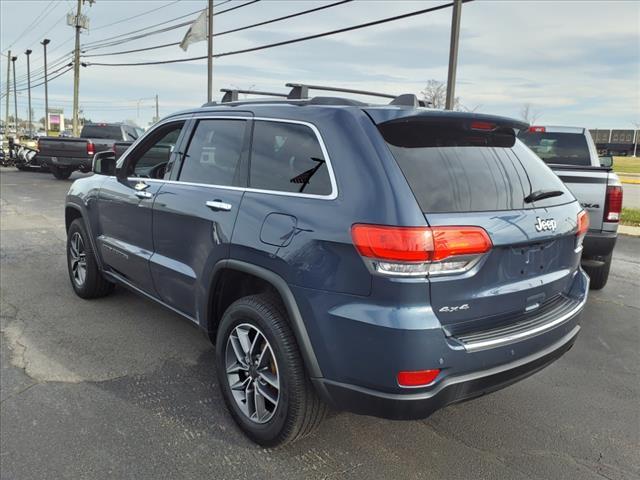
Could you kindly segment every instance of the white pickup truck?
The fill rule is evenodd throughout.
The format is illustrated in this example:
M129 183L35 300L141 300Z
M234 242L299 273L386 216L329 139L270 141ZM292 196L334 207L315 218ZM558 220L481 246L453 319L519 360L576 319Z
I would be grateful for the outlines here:
M544 161L545 161L567 186L585 209L589 212L590 227L583 245L582 266L590 277L592 289L600 289L605 286L609 274L622 206L622 188L619 178L612 170L612 157L599 157L594 143L588 129L579 127L531 126L528 130L522 131L517 136Z

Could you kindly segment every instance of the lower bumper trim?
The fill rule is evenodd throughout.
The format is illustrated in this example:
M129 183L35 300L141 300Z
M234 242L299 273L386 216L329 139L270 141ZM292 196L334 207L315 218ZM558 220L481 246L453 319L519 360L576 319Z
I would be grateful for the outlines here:
M498 390L525 378L541 370L559 358L572 347L581 327L577 324L569 333L553 344L541 351L513 362L481 371L446 378L429 391L409 394L388 393L320 378L312 379L320 395L334 407L341 410L346 410L354 413L391 419L406 420L426 418L437 410L447 405L462 402Z

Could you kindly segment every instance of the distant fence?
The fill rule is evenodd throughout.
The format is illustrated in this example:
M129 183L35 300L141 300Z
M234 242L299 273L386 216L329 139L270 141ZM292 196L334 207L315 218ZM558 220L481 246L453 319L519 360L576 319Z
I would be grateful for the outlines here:
M640 141L640 130L626 129L590 129L589 131L600 154L611 155L619 155L623 156L630 155L638 155L638 144Z

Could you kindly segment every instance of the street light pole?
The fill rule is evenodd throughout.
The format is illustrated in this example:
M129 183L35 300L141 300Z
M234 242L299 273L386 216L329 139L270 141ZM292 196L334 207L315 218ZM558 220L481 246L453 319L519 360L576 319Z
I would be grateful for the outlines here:
M8 123L9 111L10 89L10 80L11 58L11 51L9 49L7 59L7 68L6 91L6 100L5 123L5 136L9 137L8 136L8 129L9 121Z
M208 0L208 20L207 24L208 28L207 30L208 34L208 52L207 56L208 62L207 61L208 72L207 95L207 101L212 102L213 84L212 70L213 66L212 64L213 60L213 39L212 41L213 33L213 0Z
M446 98L445 109L450 110L454 110L455 96L455 88L459 40L460 22L461 16L462 0L454 0L451 27L451 32L450 49Z
M44 76L45 98L45 135L49 137L49 131L48 100L48 91L47 68L47 46L51 41L48 39L44 39L41 43L44 48Z
M14 125L15 123L16 138L18 135L18 120L17 99L16 78L15 61L17 60L17 56L11 57L13 72L13 79L14 101Z
M30 55L33 51L31 49L27 49L25 53L27 58L27 65L28 87L28 127L29 135L31 135L32 129L32 124L31 101L31 93L30 70Z
M74 80L73 103L73 115L72 128L74 136L79 136L78 125L79 90L80 62L80 18L81 14L82 0L77 0L77 14L75 20L75 39L74 62Z

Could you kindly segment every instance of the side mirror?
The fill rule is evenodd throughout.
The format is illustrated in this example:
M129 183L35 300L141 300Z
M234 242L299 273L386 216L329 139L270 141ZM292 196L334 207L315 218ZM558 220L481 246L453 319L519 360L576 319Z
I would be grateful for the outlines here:
M115 175L116 168L116 164L115 153L111 151L103 151L95 154L93 160L92 167L92 171L97 174L102 175L109 175L107 176Z
M599 156L600 165L603 167L607 167L609 168L613 166L613 157L611 156L601 156L600 158Z

